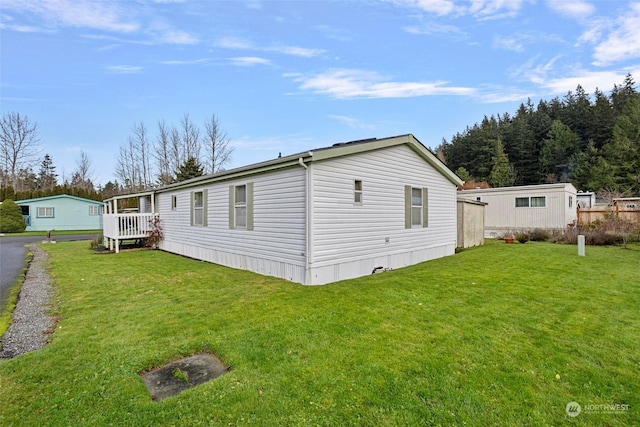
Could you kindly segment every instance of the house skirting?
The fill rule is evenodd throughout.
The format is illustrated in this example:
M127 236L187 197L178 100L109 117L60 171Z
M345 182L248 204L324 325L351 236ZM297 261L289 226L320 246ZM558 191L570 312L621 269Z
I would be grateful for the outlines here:
M320 285L370 275L378 267L385 269L396 269L438 258L455 254L455 243L424 248L403 252L387 254L382 254L378 256L341 262L325 262L321 264L311 265L306 275L304 265L252 256L227 252L214 249L166 241L161 243L160 249L180 255L229 267L251 271L256 273L280 278L305 285Z

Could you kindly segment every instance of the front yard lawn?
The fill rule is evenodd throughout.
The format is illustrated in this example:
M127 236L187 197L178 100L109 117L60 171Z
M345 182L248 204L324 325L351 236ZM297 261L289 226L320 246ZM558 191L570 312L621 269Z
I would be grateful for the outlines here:
M411 267L319 287L309 287L151 250L98 256L89 250L87 241L43 246L50 254L51 271L57 290L55 311L60 319L49 347L0 363L0 425L282 425L469 425L594 425L625 426L640 423L640 247L587 247L587 257L578 257L576 246L533 243L507 245L500 241ZM138 373L204 350L215 354L232 369L219 378L158 402L152 401ZM567 403L579 402L582 411L576 417L567 415Z

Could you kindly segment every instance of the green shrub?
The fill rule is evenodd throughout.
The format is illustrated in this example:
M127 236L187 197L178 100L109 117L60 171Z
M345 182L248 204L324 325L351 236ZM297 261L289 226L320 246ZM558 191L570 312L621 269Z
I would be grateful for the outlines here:
M0 233L19 233L24 232L26 228L26 224L24 220L20 206L10 199L5 199L0 205Z
M516 234L515 238L518 242L523 243L525 243L529 241L529 237L528 233L524 232L523 232Z

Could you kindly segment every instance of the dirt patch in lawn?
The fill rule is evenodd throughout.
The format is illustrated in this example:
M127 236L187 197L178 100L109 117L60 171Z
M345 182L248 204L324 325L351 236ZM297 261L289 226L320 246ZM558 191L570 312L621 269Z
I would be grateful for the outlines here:
M162 367L144 372L140 374L153 400L161 400L168 397L176 395L186 389L202 384L218 377L228 372L230 368L225 366L220 359L213 355L208 353L203 353L174 361Z

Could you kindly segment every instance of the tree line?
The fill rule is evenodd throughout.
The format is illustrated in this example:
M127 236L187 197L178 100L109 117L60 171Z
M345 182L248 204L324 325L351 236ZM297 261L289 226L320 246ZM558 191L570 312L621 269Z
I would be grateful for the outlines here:
M95 187L91 160L86 152L81 151L74 170L70 176L60 178L53 160L49 153L39 158L41 151L38 124L19 112L4 113L0 121L0 201L7 199L20 200L64 194L96 200L101 200L118 194L146 189L181 181L208 173L220 172L230 160L233 149L226 135L219 126L217 117L213 115L205 121L203 130L185 113L178 127L170 126L163 120L158 122L157 134L152 136L145 124L141 122L135 125L126 143L120 146L114 175L118 178L101 186Z
M221 130L216 115L211 115L204 123L204 128L199 127L186 113L181 119L178 126L169 125L165 120L158 121L155 135L152 135L146 125L142 122L135 124L126 143L120 146L115 173L119 179L123 189L129 191L137 191L181 181L208 173L220 172L230 160L233 149L225 132Z
M444 140L437 150L437 155L462 178L474 185L484 183L494 187L562 182L571 182L579 190L600 192L606 190L630 196L640 195L640 94L636 89L632 75L628 74L621 85L615 85L608 96L597 88L591 97L579 84L575 91L570 91L562 98L556 97L550 101L542 100L535 107L532 102L522 103L513 116L508 113L484 118L478 123L453 136L450 143Z

